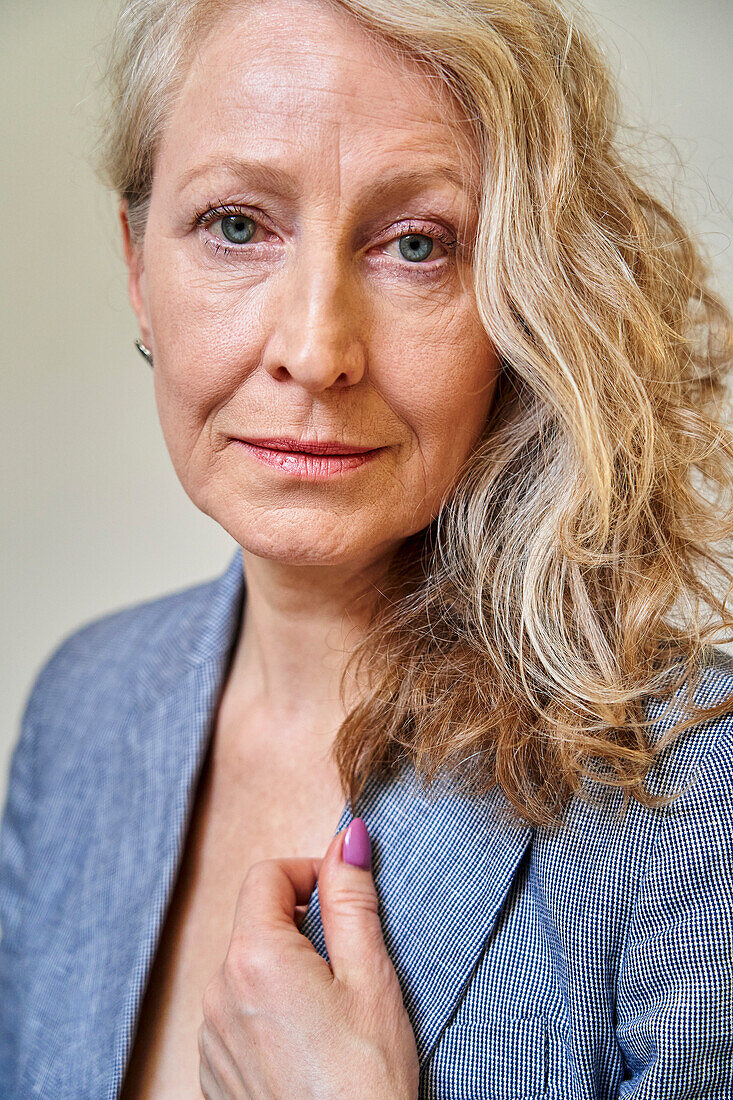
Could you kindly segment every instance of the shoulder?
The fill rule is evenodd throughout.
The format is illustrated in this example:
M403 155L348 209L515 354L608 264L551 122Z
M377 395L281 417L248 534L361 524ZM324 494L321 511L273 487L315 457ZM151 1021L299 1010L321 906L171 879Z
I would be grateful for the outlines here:
M652 770L653 776L648 785L653 791L674 796L662 810L654 844L645 871L645 884L653 889L656 875L659 890L671 900L676 883L684 881L689 889L702 882L701 865L705 865L708 872L716 865L718 871L733 887L733 783L733 659L722 650L710 648L694 692L694 702L704 707L726 704L724 713L696 723L673 739L661 753ZM715 880L709 876L710 899L715 895ZM669 726L672 717L663 719L663 725Z
M195 619L199 610L206 606L208 594L215 581L207 581L132 604L89 620L63 636L43 662L32 683L27 696L26 708L34 715L41 715L49 708L55 710L71 697L123 691L127 689L132 678L159 654L169 652L173 638Z
M237 590L236 554L223 576L137 602L88 620L61 638L37 671L25 699L19 736L10 759L9 793L24 775L31 786L33 774L39 781L47 762L60 752L69 753L74 743L98 737L113 716L118 716L165 692L201 660L199 648L202 624L210 620L212 606L233 609L232 596Z
M170 691L193 669L205 662L225 660L241 614L245 588L241 551L238 547L223 573L208 580L141 601L91 619L63 637L44 662L32 684L26 703L24 719L53 722L66 710L80 722L97 714L99 707L146 706Z
M733 657L721 648L706 647L691 700L701 709L722 705L725 712L713 717L694 721L694 715L689 728L681 730L656 756L645 783L651 792L665 794L689 789L690 799L678 799L684 805L695 801L695 787L714 783L721 763L730 757L733 740ZM646 716L652 720L651 735L655 745L682 716L681 704L687 699L687 690L684 685L670 698L648 697L645 706Z
M77 781L94 759L102 768L124 729L134 730L138 714L198 666L208 650L218 653L220 637L228 635L241 586L241 557L238 551L222 576L137 602L88 620L62 637L40 666L26 695L18 737L11 753L5 802L0 827L0 905L7 920L8 904L2 893L5 888L20 895L25 888L18 884L27 871L32 831L45 815L50 821L75 794Z
M729 1042L718 1042L721 1020L728 1019L733 986L731 963L733 959L733 783L733 715L726 713L691 728L665 750L671 786L681 793L658 814L658 824L641 866L626 927L616 985L617 1035L635 1083L628 1096L662 1096L672 1080L680 1091L674 1095L702 1095L713 1083L729 1089L732 1083ZM733 687L730 659L718 650L704 670L694 699L708 707L729 698Z
M694 692L694 701L705 708L728 701L727 713L696 722L680 732L656 754L644 783L652 795L672 796L668 803L647 807L631 796L624 805L623 791L599 780L587 780L582 795L572 799L560 828L536 830L532 859L534 874L546 897L555 899L557 926L567 927L568 937L574 935L581 908L584 921L597 927L599 937L612 937L628 926L635 904L637 917L646 912L644 901L665 889L666 877L671 875L688 890L695 875L695 860L706 850L727 864L729 876L733 871L730 824L733 817L733 660L722 649L707 648ZM647 697L645 705L653 745L681 718L685 687L666 697ZM594 898L593 906L583 904L587 898Z

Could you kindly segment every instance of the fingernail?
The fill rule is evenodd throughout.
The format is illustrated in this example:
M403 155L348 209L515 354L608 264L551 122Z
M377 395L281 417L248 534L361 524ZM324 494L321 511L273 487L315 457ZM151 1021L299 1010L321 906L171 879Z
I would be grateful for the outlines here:
M354 818L346 830L342 850L342 857L343 861L366 870L371 869L371 841L365 823L361 818Z

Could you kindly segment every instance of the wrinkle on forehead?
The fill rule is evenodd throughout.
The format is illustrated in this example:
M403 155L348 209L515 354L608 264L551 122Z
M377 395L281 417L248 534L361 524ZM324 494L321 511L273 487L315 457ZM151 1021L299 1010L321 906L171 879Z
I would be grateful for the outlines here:
M362 27L349 13L335 5L314 0L292 3L282 0L262 0L253 7L235 7L224 13L198 48L181 91L183 102L190 96L203 97L220 118L250 110L265 124L268 118L292 121L318 128L321 133L344 122L345 115L394 131L420 129L426 141L441 141L452 150L468 143L468 134L461 121L459 105L437 73L422 62L411 59Z

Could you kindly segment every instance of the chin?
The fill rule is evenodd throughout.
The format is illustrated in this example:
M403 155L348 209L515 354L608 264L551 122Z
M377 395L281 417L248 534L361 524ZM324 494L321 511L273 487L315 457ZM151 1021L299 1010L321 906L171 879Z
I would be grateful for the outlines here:
M365 563L378 559L384 551L384 543L374 537L375 532L362 530L352 519L335 517L330 524L320 519L316 522L309 522L299 511L291 517L283 517L282 513L269 518L260 514L256 520L235 520L230 523L219 522L245 551L259 557L284 564L309 566L326 565L340 566Z

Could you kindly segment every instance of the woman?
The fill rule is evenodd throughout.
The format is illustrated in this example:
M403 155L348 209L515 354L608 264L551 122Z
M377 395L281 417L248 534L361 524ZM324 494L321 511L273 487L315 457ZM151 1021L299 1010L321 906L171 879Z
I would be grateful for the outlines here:
M615 137L616 99L598 50L550 0L378 0L136 0L122 10L107 75L111 94L99 162L119 198L130 294L171 460L191 501L233 535L238 548L222 577L87 623L57 646L32 687L12 763L0 865L0 1096L22 1098L188 1098L729 1097L733 1088L731 862L732 670L724 652L707 643L732 625L715 573L726 579L733 441L720 412L733 341L730 314L709 289L700 249L622 161Z

